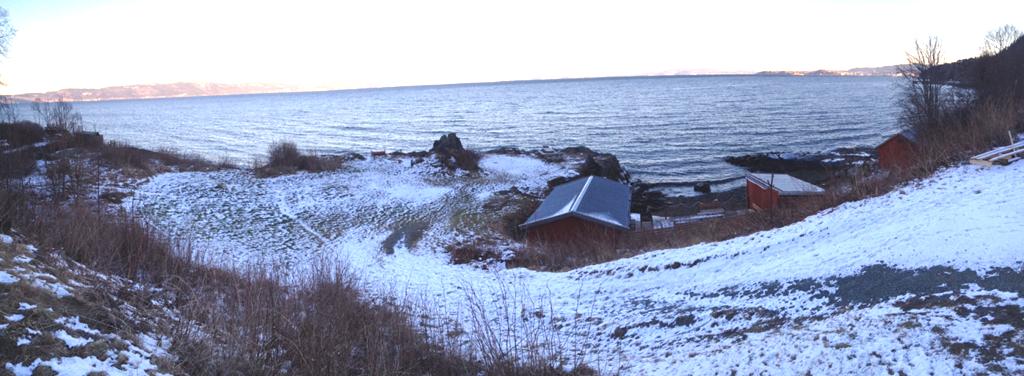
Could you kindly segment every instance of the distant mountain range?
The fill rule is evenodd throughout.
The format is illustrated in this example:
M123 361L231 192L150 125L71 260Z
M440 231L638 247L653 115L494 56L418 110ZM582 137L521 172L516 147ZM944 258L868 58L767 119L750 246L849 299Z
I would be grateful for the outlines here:
M826 70L804 71L764 71L755 73L755 75L778 76L875 76L892 77L899 76L902 65L893 65L891 66L865 68L855 68L847 70Z
M285 86L268 84L228 84L206 83L173 83L171 84L157 84L118 86L95 89L65 89L43 93L29 93L12 96L17 100L30 101L40 100L45 101L54 101L62 98L69 101L89 101L135 99L184 97L268 93L294 91L294 88Z
M71 101L92 101L161 98L271 93L303 91L302 88L271 84L230 84L208 83L186 83L182 83L117 86L94 89L65 89L42 93L27 93L12 96L18 101L54 101L60 99ZM825 70L809 71L763 71L754 74L769 76L898 76L900 65L871 68L858 68L842 71ZM710 71L680 71L676 72L663 72L664 75L690 75L717 74Z

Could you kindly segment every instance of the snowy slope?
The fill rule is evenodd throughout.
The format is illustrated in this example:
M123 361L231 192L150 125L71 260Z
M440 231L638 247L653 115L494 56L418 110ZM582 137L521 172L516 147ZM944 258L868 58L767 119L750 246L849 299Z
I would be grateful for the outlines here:
M252 254L262 244L275 246L271 256L295 261L294 268L310 262L340 260L361 273L367 290L384 296L399 291L423 297L432 308L431 314L463 321L472 333L475 316L495 326L514 322L524 333L542 327L573 354L604 370L629 374L748 373L929 373L1024 372L1024 318L1020 317L1024 255L1024 163L998 168L956 167L883 196L846 204L786 227L721 242L656 252L563 273L546 273L523 270L488 270L450 264L439 248L456 233L444 220L432 222L423 240L387 255L380 251L390 216L373 222L344 219L351 211L377 208L421 219L446 218L455 202L463 209L477 207L488 193L523 183L494 173L484 181L460 186L435 179L429 167L399 168L368 161L355 170L336 174L304 175L258 183L228 173L162 175L144 187L140 206L149 210L151 220L169 230L185 232L202 223L197 242L218 245L218 262L243 264L263 262ZM256 221L210 221L208 205L226 201ZM366 194L337 188L341 180L373 186ZM515 163L484 161L483 166L505 166L506 177L522 176ZM261 218L300 217L304 226L280 225L289 221L259 222ZM235 193L225 197L211 188L221 181ZM546 166L549 175L557 175L558 166ZM524 186L536 188L545 179L538 179ZM284 197L276 201L260 197Z
M135 284L125 279L96 272L57 253L43 252L30 245L20 244L8 235L0 234L0 355L0 374L25 375L49 374L66 375L164 375L181 373L174 365L176 358L168 353L172 339L164 335L163 325L173 312L165 309L169 304L151 288ZM135 295L147 297L129 302L124 297Z

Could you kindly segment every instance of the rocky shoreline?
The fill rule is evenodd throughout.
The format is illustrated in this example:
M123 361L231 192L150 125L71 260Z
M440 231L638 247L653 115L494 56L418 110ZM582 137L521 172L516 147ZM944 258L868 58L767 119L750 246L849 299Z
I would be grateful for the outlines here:
M561 148L524 149L513 147L501 147L489 149L477 153L464 148L460 139L454 134L449 134L436 141L431 151L407 152L397 151L387 155L391 157L416 157L414 163L420 163L433 156L440 165L455 170L477 171L476 167L459 158L478 159L484 155L530 156L549 163L576 165L577 176L559 178L548 182L548 189L581 176L598 176L629 184L633 192L631 212L669 217L696 215L701 206L719 207L728 211L746 209L746 196L741 177L716 181L646 182L633 179L614 154L598 152L584 146L578 146ZM725 162L752 172L785 173L809 182L827 187L832 180L849 173L852 168L873 164L877 159L874 149L866 147L854 148L841 148L821 153L760 153L725 157ZM693 194L671 194L673 189L693 190ZM509 191L510 195L517 196L523 193Z

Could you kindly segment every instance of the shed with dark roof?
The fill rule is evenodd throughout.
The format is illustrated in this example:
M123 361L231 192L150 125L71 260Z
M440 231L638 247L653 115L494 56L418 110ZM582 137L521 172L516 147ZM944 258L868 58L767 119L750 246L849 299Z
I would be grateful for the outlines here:
M786 174L752 173L747 176L747 196L748 208L756 210L764 210L787 205L799 200L803 197L821 195L825 193L824 189L808 182L796 178Z
M908 130L895 134L881 144L876 149L879 156L879 166L885 169L899 169L911 167L917 153L918 138L916 132Z
M601 177L591 176L574 180L555 187L536 210L520 227L526 231L528 242L562 242L578 240L599 241L612 241L623 231L630 230L630 190L627 185Z

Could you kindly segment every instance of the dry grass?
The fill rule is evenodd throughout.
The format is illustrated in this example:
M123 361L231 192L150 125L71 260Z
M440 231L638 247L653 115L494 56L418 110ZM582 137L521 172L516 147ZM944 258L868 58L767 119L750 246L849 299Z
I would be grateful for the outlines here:
M295 143L289 142L278 142L271 145L268 150L268 160L266 164L261 166L254 166L254 171L258 177L271 177L292 174L299 171L316 172L331 171L341 168L343 163L343 157L331 156L322 156L315 153L311 154L305 154L300 151Z
M148 176L162 172L169 166L175 167L180 171L210 171L224 169L237 168L228 161L212 162L197 155L188 154L169 149L164 149L153 151L137 148L118 141L109 141L99 148L99 159L112 167L124 170L131 170L137 175Z
M921 140L914 166L906 173L912 176L927 176L942 167L965 160L972 156L995 147L1012 143L1011 133L1024 131L1019 105L1012 101L1004 100L988 100L969 104L964 107L949 111L935 127L919 130Z

